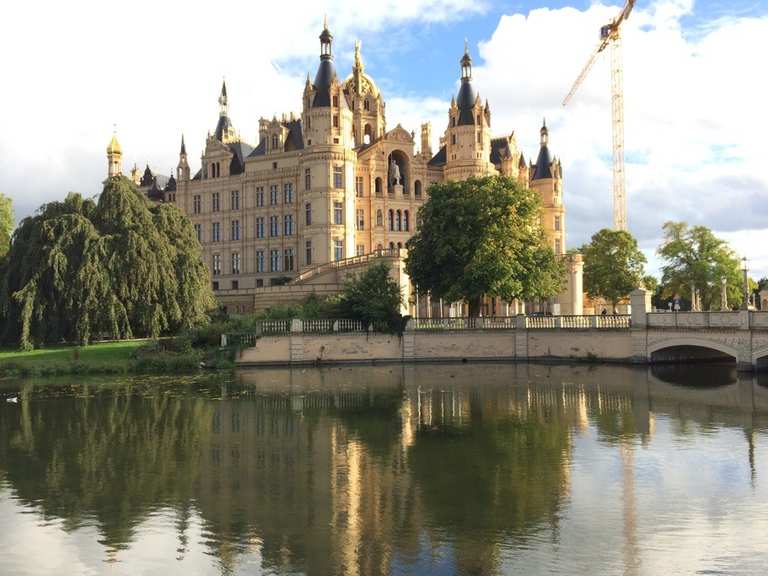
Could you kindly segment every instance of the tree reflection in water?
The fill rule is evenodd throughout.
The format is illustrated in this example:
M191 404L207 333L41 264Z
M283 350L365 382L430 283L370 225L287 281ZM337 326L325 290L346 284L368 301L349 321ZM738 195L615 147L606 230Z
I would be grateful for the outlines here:
M669 373L617 367L477 366L362 367L350 369L266 370L245 373L235 382L121 382L66 385L5 384L0 394L21 394L18 405L0 401L0 490L7 485L19 506L62 520L65 532L96 525L105 557L115 559L141 537L142 523L155 513L171 514L178 544L167 558L184 559L191 547L199 545L190 526L200 524L206 551L219 562L218 571L233 572L242 558L257 558L262 569L319 574L343 573L382 574L431 570L469 574L501 571L505 557L544 537L557 542L560 519L569 500L575 438L592 433L601 445L620 451L624 494L625 567L638 566L635 524L634 449L653 442L656 414L671 418L678 434L690 434L691 427L716 422L741 428L750 446L750 466L755 473L754 432L767 426L768 390L755 385L752 377L706 390L669 382Z

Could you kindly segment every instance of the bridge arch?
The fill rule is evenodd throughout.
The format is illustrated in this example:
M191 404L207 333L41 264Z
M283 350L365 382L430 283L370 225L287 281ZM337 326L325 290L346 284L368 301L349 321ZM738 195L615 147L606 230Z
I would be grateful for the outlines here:
M759 363L762 365L768 365L768 345L761 348L757 348L753 351L752 360L755 365Z
M724 360L731 359L738 362L739 354L737 349L720 341L689 337L681 337L668 339L648 345L647 351L648 357L652 362L661 362L675 360Z

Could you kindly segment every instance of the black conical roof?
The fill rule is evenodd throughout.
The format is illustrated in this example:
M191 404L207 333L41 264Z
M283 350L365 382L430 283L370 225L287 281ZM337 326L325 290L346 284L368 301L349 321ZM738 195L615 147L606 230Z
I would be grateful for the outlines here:
M471 125L475 123L475 120L473 110L476 97L471 82L468 78L462 79L462 81L460 89L457 98L457 106L459 111L459 115L457 123L459 125Z
M539 154L537 160L533 180L537 180L549 178L552 178L551 164L552 164L550 153L546 144L545 144L540 147Z
M312 107L331 107L331 100L330 89L333 81L336 76L335 68L332 59L321 59L315 78L314 83L315 94L312 103Z

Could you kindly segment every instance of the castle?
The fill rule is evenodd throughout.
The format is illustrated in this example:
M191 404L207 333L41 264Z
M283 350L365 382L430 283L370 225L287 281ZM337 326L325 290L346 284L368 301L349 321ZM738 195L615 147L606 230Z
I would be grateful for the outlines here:
M333 292L343 280L342 268L352 270L371 253L385 254L400 262L401 249L416 230L418 209L426 200L431 183L502 173L539 192L542 202L542 224L553 251L568 261L568 290L552 301L555 313L582 313L581 258L566 255L561 162L550 155L546 123L541 128L537 162L527 164L513 134L494 138L491 133L491 111L487 101L483 102L472 85L472 62L467 45L460 61L461 81L458 93L451 101L446 128L436 152L432 150L431 124L421 124L419 147L414 133L398 125L387 129L384 98L373 79L366 72L357 42L351 74L342 82L334 67L331 33L326 25L320 35L320 62L313 81L307 75L300 118L292 114L259 120L259 141L255 147L241 139L229 116L226 84L222 85L216 129L208 134L199 169L192 175L183 135L175 177L155 175L148 166L142 175L134 166L130 178L153 200L175 203L192 221L213 279L213 289L220 303L232 311L246 312L280 302L295 301L313 291ZM122 173L122 153L115 137L107 149L109 176ZM418 303L409 286L403 295L425 315L456 313L456 309L434 311L435 302ZM488 300L486 314L518 313L521 305L500 302Z

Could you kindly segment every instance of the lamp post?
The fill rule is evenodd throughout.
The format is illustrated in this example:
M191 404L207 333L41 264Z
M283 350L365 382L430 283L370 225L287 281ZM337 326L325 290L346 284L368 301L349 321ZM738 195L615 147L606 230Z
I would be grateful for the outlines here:
M744 275L743 299L742 308L744 310L749 310L749 294L748 273L747 258L746 256L742 258L743 264L742 270Z
M728 310L727 284L727 279L724 275L721 279L721 310L724 311Z

